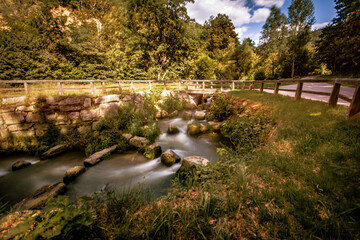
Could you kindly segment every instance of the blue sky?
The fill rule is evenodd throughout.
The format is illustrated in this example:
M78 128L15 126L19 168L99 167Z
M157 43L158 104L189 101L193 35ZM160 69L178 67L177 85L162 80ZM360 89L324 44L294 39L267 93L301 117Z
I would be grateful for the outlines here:
M191 3L187 4L188 13L190 17L195 19L198 23L202 24L212 15L216 16L219 13L228 15L232 20L238 34L240 40L249 37L257 43L259 42L259 38L261 33L262 27L270 13L271 6L275 4L277 6L281 8L282 12L287 15L288 9L291 3L291 0L195 0L195 3ZM333 0L313 0L315 11L316 22L312 28L320 28L326 26L335 17L336 13L334 8L335 4Z

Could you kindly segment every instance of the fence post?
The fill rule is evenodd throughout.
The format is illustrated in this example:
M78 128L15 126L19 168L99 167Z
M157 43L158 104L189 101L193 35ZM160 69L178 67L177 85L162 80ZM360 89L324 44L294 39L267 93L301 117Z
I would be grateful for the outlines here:
M106 93L106 91L105 82L101 82L102 86L102 92L105 93Z
M181 89L181 80L179 80L178 85L180 91Z
M261 81L260 89L260 93L263 93L264 87L264 83L265 82Z
M211 89L213 89L213 82L211 80L210 84L211 82Z
M202 88L204 91L205 87L205 80L203 80L202 84Z
M332 92L329 99L328 105L334 107L338 104L337 103L339 95L341 84L339 83L335 83L333 87Z
M118 83L119 92L122 93L122 89L121 82L119 80Z
M28 83L26 82L24 82L24 87L26 96L27 95L29 95L29 90Z
M92 82L90 82L91 88L91 92L93 96L95 94L95 90L94 83Z
M235 90L235 83L236 82L232 81L232 90Z
M279 88L281 84L280 82L276 82L275 85L274 91L274 95L277 95L279 91Z
M255 83L251 82L249 88L249 90L252 90L254 84Z
M221 80L221 87L220 92L223 92L223 80Z
M151 92L152 89L151 80L149 80L149 89Z
M131 91L135 92L133 81L130 82L130 87Z
M299 81L298 82L295 96L295 100L300 100L301 98L302 90L303 86L303 82Z
M60 82L58 82L59 95L62 96L63 94L62 83Z
M350 104L348 112L346 116L346 119L348 119L353 116L360 112L360 86L358 85L355 90L352 100L351 104Z

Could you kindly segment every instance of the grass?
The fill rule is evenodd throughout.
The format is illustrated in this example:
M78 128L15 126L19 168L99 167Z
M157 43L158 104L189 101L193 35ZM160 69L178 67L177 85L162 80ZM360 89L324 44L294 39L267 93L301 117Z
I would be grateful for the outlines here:
M144 193L131 192L124 194L95 196L87 200L93 212L94 219L92 223L78 239L241 239L360 239L360 233L360 122L355 120L345 120L346 107L329 108L326 104L303 99L299 101L283 96L249 91L235 91L230 94L239 98L245 98L257 102L251 106L264 106L270 110L269 116L276 122L276 127L272 132L266 144L261 144L254 148L249 148L245 151L226 147L218 150L220 157L217 163L208 168L201 168L186 175L175 177L172 191L169 195L156 199L151 199Z

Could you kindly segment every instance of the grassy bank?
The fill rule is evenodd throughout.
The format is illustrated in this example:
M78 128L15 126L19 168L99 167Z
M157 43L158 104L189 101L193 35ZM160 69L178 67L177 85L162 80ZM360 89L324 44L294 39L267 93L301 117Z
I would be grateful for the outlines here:
M217 163L208 168L202 168L187 175L175 177L172 192L167 196L157 199L151 199L144 191L136 192L132 191L122 194L108 193L98 194L86 199L79 200L78 206L70 212L65 210L74 206L61 199L50 204L37 215L33 213L24 218L24 222L36 230L27 232L28 236L64 237L68 239L224 239L358 239L360 235L360 173L360 122L353 120L345 121L346 107L329 108L326 104L307 100L295 101L287 97L255 92L241 91L230 93L240 99L246 98L258 103L249 105L247 101L239 100L235 110L227 107L230 116L221 130L228 135L233 127L243 134L229 136L236 147L219 149L220 157ZM25 234L24 224L20 224L8 233L20 236ZM265 107L267 111L260 111L254 118L248 108L261 109ZM268 133L264 135L259 129L272 129ZM226 100L221 103L235 104Z

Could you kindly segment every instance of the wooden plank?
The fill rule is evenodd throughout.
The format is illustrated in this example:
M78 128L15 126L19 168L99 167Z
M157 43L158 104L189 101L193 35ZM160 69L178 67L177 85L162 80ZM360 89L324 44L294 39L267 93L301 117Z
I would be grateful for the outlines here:
M328 105L334 107L336 106L338 101L340 90L341 84L339 83L335 83L333 87L332 92L329 99Z
M29 90L28 83L25 82L24 84L25 94L28 95L29 95Z
M274 93L274 95L278 95L280 84L281 86L281 82L277 81L275 84Z
M151 81L149 81L149 90L151 91L152 90Z
M347 115L346 114L346 119L348 119L352 117L358 113L360 112L360 86L357 86L354 93L351 104L350 104Z
M302 90L303 86L303 82L302 81L298 81L297 88L295 95L295 100L300 100L301 98Z
M118 83L118 88L120 93L122 93L122 88L120 80ZM148 83L151 84L151 82Z
M262 80L261 82L260 89L260 93L263 93L264 86L264 82Z

